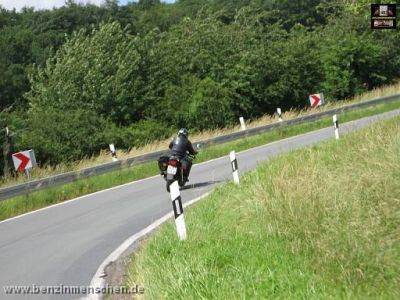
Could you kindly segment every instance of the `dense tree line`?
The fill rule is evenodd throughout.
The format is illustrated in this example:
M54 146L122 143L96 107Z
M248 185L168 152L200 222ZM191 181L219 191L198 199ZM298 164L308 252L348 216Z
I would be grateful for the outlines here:
M111 142L125 148L142 145L152 140L168 136L178 127L185 126L193 130L222 127L235 122L239 116L252 118L274 111L277 105L286 108L307 106L307 94L323 91L329 100L342 99L397 79L400 72L400 34L396 31L371 31L369 24L369 1L285 0L181 0L173 4L164 4L157 0L145 0L119 7L116 1L107 1L104 6L78 5L71 1L59 9L36 11L28 8L19 13L0 9L0 127L8 126L14 132L13 141L16 149L34 148L41 163L54 163L70 161L94 154Z

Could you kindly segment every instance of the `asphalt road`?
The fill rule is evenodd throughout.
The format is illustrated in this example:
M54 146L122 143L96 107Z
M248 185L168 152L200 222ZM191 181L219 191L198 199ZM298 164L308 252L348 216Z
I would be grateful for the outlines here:
M19 296L5 295L4 286L60 286L89 286L92 277L103 260L127 238L150 224L173 209L162 178L157 176L79 198L16 218L0 222L0 299L58 299L59 295ZM334 132L332 127L294 137L246 151L237 155L240 173L250 170L266 159L291 150L334 138ZM231 179L231 167L228 156L192 167L190 182L193 186L182 191L181 195L184 202L191 200L207 192L220 182ZM343 134L366 126L381 119L400 115L400 109L388 113L366 118L340 125L340 133ZM66 300L81 297L69 295ZM190 236L190 227L187 232Z

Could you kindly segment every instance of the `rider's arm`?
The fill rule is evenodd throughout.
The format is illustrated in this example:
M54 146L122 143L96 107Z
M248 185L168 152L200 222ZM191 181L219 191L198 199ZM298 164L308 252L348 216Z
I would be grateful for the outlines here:
M188 150L191 155L196 155L198 152L194 150L192 143L189 141L188 142Z
M173 141L172 139L169 145L169 149L172 149L174 143L174 139Z

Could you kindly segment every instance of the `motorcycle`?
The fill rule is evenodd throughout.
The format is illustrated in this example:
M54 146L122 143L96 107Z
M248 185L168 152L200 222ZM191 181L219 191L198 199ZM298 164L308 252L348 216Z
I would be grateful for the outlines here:
M158 162L160 173L164 178L166 182L166 188L168 192L170 191L169 187L174 181L178 181L179 186L182 187L186 184L189 174L185 177L186 171L182 163L182 159L176 156L167 157L169 156L163 156L159 158ZM190 162L190 165L195 157L191 155L187 155L186 159Z

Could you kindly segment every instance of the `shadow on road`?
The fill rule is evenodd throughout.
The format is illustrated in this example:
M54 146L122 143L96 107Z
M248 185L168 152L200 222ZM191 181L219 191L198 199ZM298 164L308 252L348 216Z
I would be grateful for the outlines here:
M181 188L180 190L184 190L198 188L207 186L215 184L222 182L221 180L218 180L214 181L210 181L197 183L189 184Z

